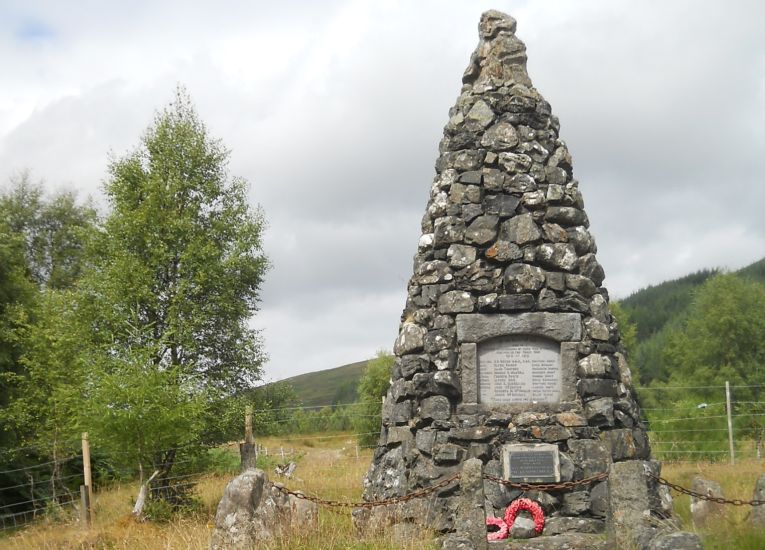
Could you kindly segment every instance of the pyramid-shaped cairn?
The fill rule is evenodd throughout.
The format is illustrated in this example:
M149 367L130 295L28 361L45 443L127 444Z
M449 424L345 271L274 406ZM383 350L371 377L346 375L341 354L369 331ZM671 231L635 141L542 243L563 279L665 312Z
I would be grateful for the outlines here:
M515 35L516 24L512 17L493 11L483 14L479 26L480 42L464 75L462 90L444 131L407 297L394 353L396 358L391 387L384 401L380 439L365 484L365 500L377 500L411 493L459 471L467 458L480 458L487 474L528 481L579 480L608 470L612 463L630 460L656 472L659 464L647 460L651 452L631 386L630 373L623 354L617 325L610 312L604 279L568 149L559 138L559 121L527 76L525 46ZM558 530L605 528L609 495L606 480L567 490L525 494L541 503L551 523L557 517ZM392 521L424 523L443 533L454 528L459 486L430 497L400 504ZM486 514L501 517L505 508L520 492L485 481ZM654 504L649 513L661 515L657 488L647 489Z

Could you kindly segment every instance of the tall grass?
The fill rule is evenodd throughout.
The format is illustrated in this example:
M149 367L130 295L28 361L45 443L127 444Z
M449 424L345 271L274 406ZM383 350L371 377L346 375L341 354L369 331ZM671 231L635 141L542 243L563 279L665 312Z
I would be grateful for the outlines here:
M207 467L211 472L200 479L194 493L201 504L191 512L163 523L137 522L129 513L138 488L135 483L117 484L97 492L95 500L96 521L90 530L83 529L73 512L63 513L59 518L42 521L12 534L0 534L0 548L13 550L40 549L125 549L150 550L183 549L208 549L216 508L226 484L237 473L238 457L235 447L215 451ZM356 459L356 440L348 434L325 434L342 436L330 439L318 439L312 436L262 439L258 442L273 449L291 449L298 462L295 478L287 482L288 487L333 500L356 501L361 498L363 477L371 460L371 450L363 450ZM395 549L424 550L435 548L434 541L424 532L420 538L402 542L391 540L390 535L364 539L354 529L349 513L320 509L318 527L314 530L294 531L283 538L261 547L267 550L321 550L338 549L391 550ZM750 507L725 506L725 513L712 527L695 529L690 516L690 498L685 495L675 495L675 509L682 528L700 533L706 549L751 550L765 548L765 530L751 529L746 522ZM725 463L664 463L662 475L671 481L689 488L694 474L719 482L727 498L751 499L756 478L765 472L765 461L747 460L732 467ZM272 467L282 458L272 453L268 458L261 457L260 465L267 470L271 479L277 479Z
M201 550L208 548L217 506L227 483L235 476L239 452L233 447L225 451L216 451L213 462L208 466L214 472L201 477L194 492L201 505L192 512L163 523L141 522L134 520L130 513L138 487L136 483L116 484L95 494L95 523L89 530L81 526L75 512L68 512L58 519L38 522L13 534L0 534L0 548L13 550L42 549L117 549L156 550L179 549ZM345 434L324 434L342 436L329 439L317 439L312 436L298 437L290 436L289 440L266 438L257 442L272 449L288 448L295 453L286 460L297 460L298 466L293 479L288 481L289 487L330 499L349 501L360 501L363 477L371 460L371 450L362 450L356 459L356 439ZM301 550L344 549L389 550L403 548L411 550L426 550L434 547L428 537L403 543L380 537L367 539L361 538L353 526L349 513L335 513L320 508L317 530L291 532L283 539L261 547L267 550ZM271 480L277 480L272 467L282 458L272 453L269 457L260 456L259 465L266 469Z
M725 505L721 516L705 527L693 526L690 509L690 496L673 494L675 511L683 529L698 533L701 537L707 550L723 549L728 550L765 550L765 529L752 528L747 521L751 510L751 506L741 506ZM748 500L752 499L755 482L760 475L765 474L765 460L749 459L737 462L735 466L723 462L690 462L664 463L662 469L663 477L686 488L690 488L693 478L698 475L704 478L718 482L726 498Z

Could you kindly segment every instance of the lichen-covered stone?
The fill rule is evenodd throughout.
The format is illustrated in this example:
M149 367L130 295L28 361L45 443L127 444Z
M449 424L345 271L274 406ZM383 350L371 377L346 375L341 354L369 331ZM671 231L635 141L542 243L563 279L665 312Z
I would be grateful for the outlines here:
M568 441L570 455L577 469L581 469L583 479L601 473L607 472L611 461L610 452L604 443L598 440L582 439L579 440L573 439Z
M719 521L724 517L724 509L723 505L691 496L691 503L690 507L693 524L698 528L702 528L708 526L710 522ZM708 496L720 498L724 497L721 487L717 482L705 479L700 476L695 476L692 481L691 486L691 491Z
M492 260L496 260L500 262L505 262L520 259L523 255L523 254L520 248L517 244L499 240L492 246L486 250L486 257Z
M611 360L606 356L597 353L588 355L579 361L578 366L578 374L582 377L602 377L608 374L611 369Z
M538 290L543 286L545 279L544 271L538 267L526 264L512 264L505 270L504 279L504 284L505 288L508 292L519 293Z
M404 324L398 338L394 346L394 352L397 355L402 355L421 350L423 348L425 335L427 334L427 329L409 322Z
M698 535L694 533L684 532L673 532L671 533L664 533L660 534L653 539L648 546L648 550L703 550L703 545Z
M465 267L473 263L476 259L477 249L473 246L457 244L451 244L447 251L447 260L450 266L455 267Z
M614 426L614 404L612 399L605 397L591 400L585 403L585 416L590 425L602 427Z
M441 313L468 313L474 310L474 299L470 293L465 291L459 291L455 290L446 293L441 296L438 301L438 311Z
M467 228L465 234L465 239L467 243L481 245L493 241L497 234L497 228L499 220L498 216L487 214L476 218Z
M437 420L448 420L451 414L451 406L447 397L441 396L432 396L423 400L418 414L424 419Z
M565 227L585 225L587 220L585 213L583 211L576 208L564 206L552 206L547 209L545 216L546 221L557 223Z
M511 218L502 224L500 234L503 239L516 244L521 245L537 241L541 238L541 230L534 220L532 214L521 214Z
M585 327L590 336L593 340L604 341L608 341L610 336L609 329L607 325L601 322L596 319L588 319L585 323Z
M290 529L316 525L318 518L317 504L289 496L276 489L262 470L252 468L244 472L228 483L217 509L210 545L211 550L248 549L260 544L275 540Z
M572 271L577 265L578 257L573 246L567 243L545 243L538 247L536 253L536 259L543 266L555 269L560 269L566 271Z
M751 525L757 528L765 527L765 505L753 506L748 520ZM758 500L765 501L765 474L759 476L756 482L752 498L754 500Z

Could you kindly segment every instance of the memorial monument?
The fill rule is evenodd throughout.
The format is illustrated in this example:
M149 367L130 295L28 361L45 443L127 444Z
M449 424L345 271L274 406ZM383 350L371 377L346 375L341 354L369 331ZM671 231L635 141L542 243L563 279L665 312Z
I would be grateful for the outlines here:
M463 76L463 86L444 131L404 309L394 351L396 358L391 385L384 402L380 438L365 483L364 499L375 500L406 495L461 470L464 460L480 458L484 473L516 481L549 482L580 480L605 472L624 476L624 489L643 496L644 503L623 509L605 481L597 481L567 490L531 491L524 495L539 503L547 516L546 533L619 531L640 523L628 541L639 547L658 534L657 526L670 509L648 474L658 473L659 464L649 460L650 450L621 345L618 325L609 310L609 299L579 186L573 174L571 154L559 136L559 122L526 73L526 46L515 36L515 19L491 10L480 17L480 41ZM357 513L360 527L386 523L426 525L443 534L454 530L460 485L439 491L436 496ZM521 492L484 480L485 515L498 517Z

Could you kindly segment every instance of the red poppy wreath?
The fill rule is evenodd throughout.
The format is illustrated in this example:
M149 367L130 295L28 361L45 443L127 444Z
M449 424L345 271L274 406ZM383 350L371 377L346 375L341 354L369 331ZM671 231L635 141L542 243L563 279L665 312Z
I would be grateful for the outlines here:
M544 529L545 520L543 511L539 504L527 498L521 498L514 501L507 507L504 518L509 533L519 511L525 510L531 513L535 526L535 532L540 535Z

